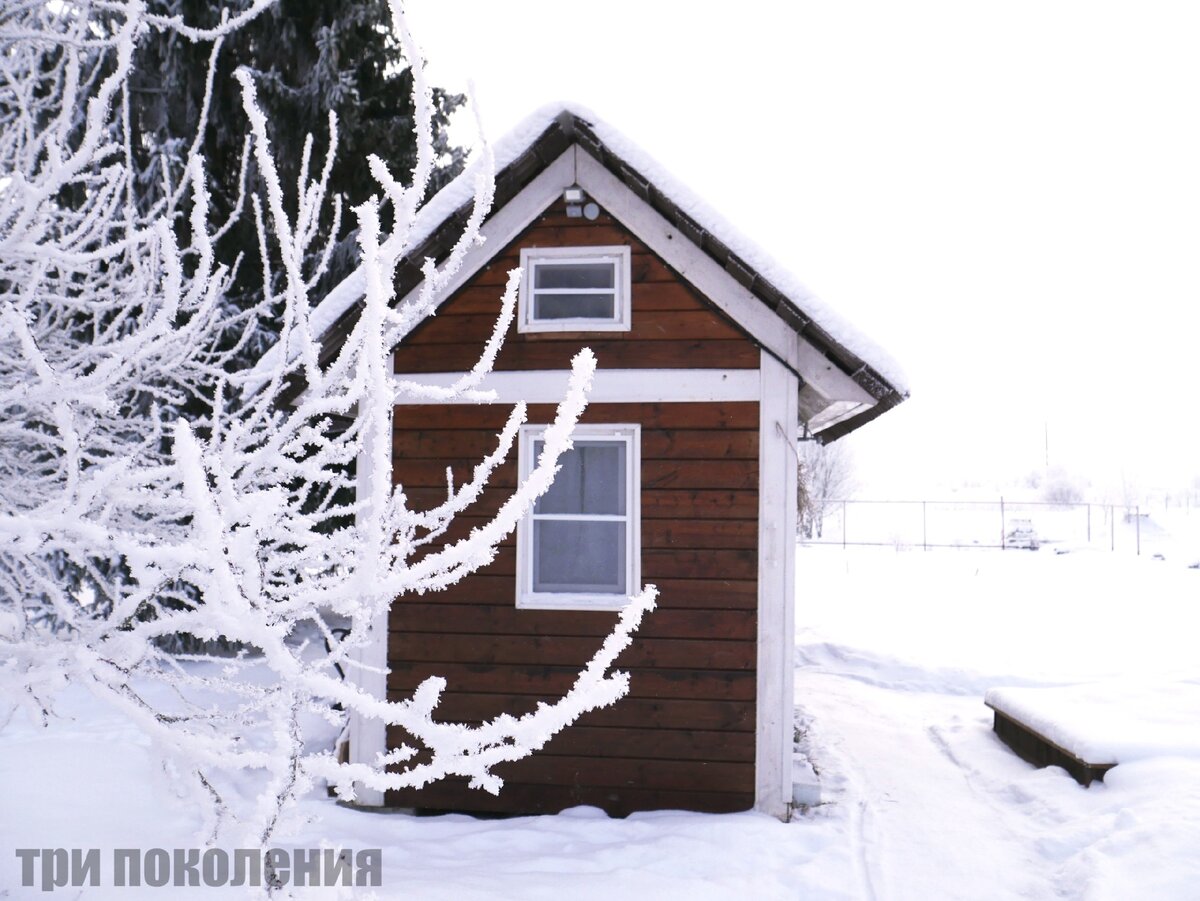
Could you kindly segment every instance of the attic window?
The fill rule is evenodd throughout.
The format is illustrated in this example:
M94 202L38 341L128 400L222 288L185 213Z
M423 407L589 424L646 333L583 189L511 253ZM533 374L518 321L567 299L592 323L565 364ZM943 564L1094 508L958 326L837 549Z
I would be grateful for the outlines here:
M519 332L552 331L628 331L630 327L630 250L628 246L543 248L525 248L521 250L522 281L519 299Z

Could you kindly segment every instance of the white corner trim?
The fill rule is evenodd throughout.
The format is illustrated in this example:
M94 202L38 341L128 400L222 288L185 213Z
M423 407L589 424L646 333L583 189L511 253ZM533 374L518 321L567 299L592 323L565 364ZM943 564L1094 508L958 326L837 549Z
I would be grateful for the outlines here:
M761 380L758 370L678 369L602 369L595 372L588 398L589 403L691 402L758 401ZM476 395L446 399L398 394L396 402L403 405L475 404L488 402L514 404L523 401L530 403L557 403L565 398L570 370L519 370L488 373L477 390L495 392L494 400L482 400ZM396 374L396 381L447 388L466 375L462 372Z
M389 606L371 622L371 637L368 643L352 651L352 660L357 665L347 668L347 680L375 698L385 699L387 690ZM380 755L386 752L386 727L381 719L367 717L352 708L349 721L350 762L375 766ZM361 496L369 493L376 479L384 479L390 484L392 476L390 462L385 472L374 472L369 464L370 456L364 452L359 453L356 470L356 493ZM355 784L356 803L365 806L384 806L384 792ZM390 420L386 428L391 432Z
M794 617L797 466L793 443L798 429L798 377L765 350L761 354L761 375L759 479L757 708L755 770L755 809L785 819L790 814L794 695Z

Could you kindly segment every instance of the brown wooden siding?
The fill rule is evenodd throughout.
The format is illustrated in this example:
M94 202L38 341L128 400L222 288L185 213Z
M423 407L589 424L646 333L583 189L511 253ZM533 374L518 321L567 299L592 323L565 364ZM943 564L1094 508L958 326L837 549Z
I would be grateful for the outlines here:
M630 694L611 707L589 714L529 759L496 767L506 784L499 797L467 789L464 780L448 780L420 790L388 793L389 805L444 809L532 813L552 812L578 804L593 804L615 815L659 807L731 812L753 806L756 675L758 404L716 404L596 404L586 409L584 422L637 422L642 424L642 578L660 588L659 605L616 664L631 674ZM441 592L397 599L390 622L388 696L399 701L431 674L448 679L440 716L475 723L503 712L519 715L563 694L616 620L612 612L516 610L515 539L509 538L488 568ZM394 474L417 509L444 499L446 466L460 483L483 454L491 450L509 409L498 405L396 408ZM515 449L482 498L441 541L456 541L482 522L516 486ZM555 412L550 405L531 406L530 422L548 422ZM393 730L390 746L404 738Z
M509 271L518 267L521 247L597 246L618 245L631 247L632 329L628 332L577 333L565 332L518 333L514 321L494 367L499 370L569 369L571 356L583 345L592 348L602 368L758 368L760 350L729 318L722 314L605 211L596 221L567 218L559 202L536 220L414 332L395 352L396 372L464 371L473 367L500 311L500 298Z

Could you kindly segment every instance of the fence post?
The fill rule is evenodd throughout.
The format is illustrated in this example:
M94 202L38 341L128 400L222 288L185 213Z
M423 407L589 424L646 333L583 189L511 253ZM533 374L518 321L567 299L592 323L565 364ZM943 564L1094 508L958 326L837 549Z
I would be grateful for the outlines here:
M927 530L926 501L922 500L922 522L923 550L928 551Z
M1140 557L1140 506L1135 506L1136 541L1136 554Z
M1000 533L1001 539L1001 543L1000 545L1002 550L1006 550L1005 518L1004 500L1001 496L1000 501L1001 531Z

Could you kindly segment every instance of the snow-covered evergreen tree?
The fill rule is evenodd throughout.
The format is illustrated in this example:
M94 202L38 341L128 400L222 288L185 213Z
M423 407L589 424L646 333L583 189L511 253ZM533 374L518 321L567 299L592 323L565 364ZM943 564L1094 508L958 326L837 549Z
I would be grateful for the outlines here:
M238 209L243 179L252 191L262 190L263 176L253 155L246 155L247 121L234 71L245 69L253 79L275 153L276 168L284 185L297 184L306 137L312 136L314 158L323 158L329 151L327 117L332 111L339 121L339 150L328 177L328 193L342 197L344 210L379 190L369 170L361 163L370 152L384 155L396 172L410 173L417 157L411 70L404 64L400 47L391 28L387 0L279 0L221 41L210 89L208 73L214 45L189 39L173 29L151 29L138 41L129 80L130 129L139 196L145 204L162 196L163 184L178 181L201 118L199 150L207 162L210 202L215 214L226 219ZM317 298L357 266L356 219L348 215L335 222L328 205L319 213L314 253L333 237L330 259L315 290ZM446 125L463 98L434 88L432 95L431 135L438 165L431 174L431 189L437 189L461 169L462 151L447 144ZM225 14L250 6L250 0L147 0L149 13L179 18L193 26L216 28ZM245 255L225 298L246 309L262 298L262 273L257 254ZM253 219L243 215L215 242L219 257L228 260L257 244ZM279 335L279 309L272 307L247 342L242 359L253 360ZM384 227L390 228L389 210L384 209ZM290 192L284 201L294 215Z
M151 203L135 183L142 170L133 141L130 83L138 41L154 33L215 48L266 7L262 0L209 29L147 11L139 0L106 0L102 3L20 4L0 12L0 698L18 700L38 719L52 717L56 693L73 682L129 714L161 748L183 782L214 802L214 835L223 815L237 813L247 839L266 843L292 799L321 777L350 797L356 784L382 790L463 774L487 791L499 789L494 764L528 755L583 712L619 698L628 678L608 670L654 597L649 589L630 605L567 696L528 715L472 725L434 721L443 680L429 679L403 704L372 697L342 679L389 602L402 592L437 590L492 560L496 546L549 484L583 405L595 360L582 352L536 469L492 521L456 543L416 558L475 497L512 444L525 409L516 407L492 454L434 510L410 510L402 489L379 483L349 491L352 460L387 462L391 452L390 412L399 392L388 369L388 349L427 312L477 236L491 199L491 160L485 145L474 160L476 205L458 245L443 263L425 262L425 289L415 303L393 309L393 273L440 154L433 136L438 105L418 66L411 69L418 146L411 179L403 185L378 156L365 162L381 193L353 209L365 289L363 313L335 360L322 368L311 318L313 291L330 259L320 225L334 163L305 138L296 179L282 178L251 72L235 73L261 187L243 204L256 228L254 246L238 250L265 258L260 306L239 312L224 301L236 273L218 246L232 225L211 201L200 136L181 146L179 171ZM419 747L402 747L371 764L338 764L330 748L309 748L300 724L309 713L338 720L348 711L401 726ZM230 366L271 304L282 305L280 353L250 381ZM163 640L180 633L227 641L244 652L222 661L181 658L166 651ZM455 393L476 392L514 312L515 272L493 337ZM245 769L261 769L257 809L233 812L224 799L226 783ZM199 392L213 397L212 415L191 421L175 414ZM293 408L278 403L283 384L300 378L306 387ZM396 35L408 60L419 59L395 3ZM388 204L395 226L385 235L380 211ZM337 117L329 117L329 147L336 147Z

